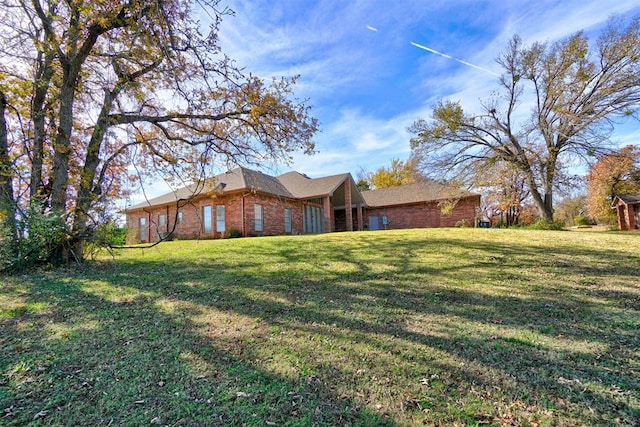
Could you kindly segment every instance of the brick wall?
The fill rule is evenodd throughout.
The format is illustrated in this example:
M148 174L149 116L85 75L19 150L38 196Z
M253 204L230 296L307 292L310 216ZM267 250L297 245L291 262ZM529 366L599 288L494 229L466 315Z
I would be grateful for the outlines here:
M182 222L177 224L172 237L185 239L202 238L221 238L224 234L217 228L216 213L216 206L225 205L225 233L235 229L246 236L259 235L275 235L288 234L285 230L285 208L291 209L291 234L299 234L302 230L302 202L273 197L252 193L220 196L210 196L194 200L188 204L181 207L182 217ZM127 225L130 231L128 241L133 242L153 242L158 241L161 233L171 231L176 221L176 204L165 206L150 209L131 211L127 214ZM255 204L263 205L263 231L257 231L255 227ZM204 206L211 206L211 232L205 234L203 224L203 210ZM140 240L139 221L141 217L146 218L146 225L145 238ZM166 227L160 227L159 215L166 215Z
M175 238L189 239L198 238L220 238L224 235L216 228L216 205L225 205L225 233L234 229L246 236L261 235L277 235L288 234L285 230L284 208L291 208L291 218L292 234L299 234L303 231L302 216L303 202L253 193L201 197L181 207L182 222L177 224L173 234ZM365 226L368 226L368 216L386 216L389 222L386 229L442 227L453 227L458 221L465 220L473 226L475 220L476 208L480 202L479 195L459 200L449 215L443 215L441 206L434 202L379 208L366 208L363 214ZM130 231L129 242L157 242L161 233L172 231L176 218L176 204L146 210L130 211L127 215L127 225ZM335 212L330 205L331 221L337 231L347 230L346 212L342 210ZM204 206L211 206L212 219L212 232L205 233L203 227L202 214ZM257 231L255 227L255 204L263 205L263 231ZM140 217L146 218L145 239L140 239L139 222ZM160 227L159 215L166 215L166 226ZM357 213L354 208L352 216L353 222L357 221ZM381 220L379 228L384 228ZM355 230L358 224L353 224Z
M616 210L618 218L618 225L620 230L625 230L638 228L638 215L636 210L640 207L637 205L629 204L618 202L618 205L616 206Z
M475 223L476 209L480 203L480 196L474 196L459 200L449 214L443 214L441 206L436 202L419 203L415 204L377 208L369 208L365 209L365 223L368 227L368 219L370 216L387 217L388 221L387 229L427 228L444 227L454 227L459 221L466 220L472 227ZM379 224L381 229L385 229L380 218Z
M302 209L303 203L299 201L295 201L257 194L249 194L245 196L244 204L245 208L245 235L275 235L290 234L285 231L285 209L291 209L291 234L299 234L302 230ZM263 205L263 231L256 230L255 225L255 204ZM237 219L242 216L238 212Z
M638 228L639 225L637 220L638 218L637 210L640 209L639 205L630 204L626 204L620 203L617 207L618 218L619 228L621 230L634 229Z
M186 239L207 236L203 231L202 224L202 207L211 203L211 198L196 200L181 207L179 212L182 212L182 221L176 225L177 218L176 215L177 206L174 204L151 208L127 212L127 225L130 231L127 239L131 242L153 242L158 241L161 233L169 232L173 230L173 236L177 238L184 238ZM139 219L142 217L146 218L146 225L145 238L141 238L139 231ZM160 226L160 215L165 215L166 219L166 226ZM214 207L213 218L215 228L215 209Z
M628 222L630 230L631 229L637 229L638 227L637 219L637 215L636 211L640 206L631 204L629 204L627 208Z

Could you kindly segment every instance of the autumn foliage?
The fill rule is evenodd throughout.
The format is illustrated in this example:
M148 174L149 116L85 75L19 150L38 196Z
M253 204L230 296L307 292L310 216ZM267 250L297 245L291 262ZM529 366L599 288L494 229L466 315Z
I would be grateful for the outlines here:
M616 216L611 207L612 199L617 195L636 192L640 191L640 146L627 146L620 150L601 157L593 166L587 175L588 207L590 216L602 222L611 223L616 222Z
M417 158L411 157L405 161L398 159L392 159L390 167L381 167L374 172L369 174L368 181L371 187L378 189L416 183L426 179L419 170Z
M319 126L304 101L297 99L293 91L297 76L264 80L240 70L218 45L218 24L230 11L218 8L218 1L192 2L183 0L157 1L150 0L73 2L3 0L3 18L0 24L0 216L0 244L16 259L22 259L21 242L36 230L25 223L28 211L57 222L64 233L45 260L60 263L83 259L83 243L96 237L96 228L113 209L112 202L129 188L138 188L149 179L165 179L178 185L203 179L212 165L261 164L267 161L286 162L293 151L314 152L313 136ZM195 17L206 16L211 20L207 29Z

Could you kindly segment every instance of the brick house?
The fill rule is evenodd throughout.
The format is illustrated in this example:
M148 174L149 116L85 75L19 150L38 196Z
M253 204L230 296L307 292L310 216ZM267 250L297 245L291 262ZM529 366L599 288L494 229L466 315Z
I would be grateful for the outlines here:
M451 226L463 218L473 225L476 209L479 204L479 196L468 193L455 192L440 184L432 183L363 192L358 190L350 173L317 178L311 178L297 172L290 172L276 177L241 167L216 176L203 184L188 186L130 207L126 210L127 224L131 234L129 240L136 242L154 242L165 236L181 238L217 238L232 234L245 236L295 234L305 234L369 229L431 227ZM443 215L439 200L458 200L449 215ZM386 227L375 227L375 217L379 217L378 225L387 220ZM412 199L408 195L418 193L419 197Z
M389 229L451 227L465 223L470 226L474 226L477 210L480 206L480 195L467 192L450 187L434 181L425 181L425 182L361 192L366 204L367 223L370 230Z
M632 194L620 195L615 197L612 203L612 208L617 210L618 221L619 229L622 230L635 229L640 228L640 193L636 193Z

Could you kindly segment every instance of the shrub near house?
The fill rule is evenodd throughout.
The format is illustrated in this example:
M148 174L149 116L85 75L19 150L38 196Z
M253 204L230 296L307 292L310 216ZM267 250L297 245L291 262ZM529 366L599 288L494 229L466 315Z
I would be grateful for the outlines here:
M127 208L127 224L130 231L129 240L133 242L154 242L169 236L180 238L215 238L228 237L230 233L244 236L323 233L323 232L452 226L463 221L471 224L475 224L475 213L480 204L480 196L455 189L433 182L429 182L362 192L358 190L352 176L348 173L312 179L297 172L290 172L276 177L244 168L238 168L216 176L205 183L204 187L190 186Z

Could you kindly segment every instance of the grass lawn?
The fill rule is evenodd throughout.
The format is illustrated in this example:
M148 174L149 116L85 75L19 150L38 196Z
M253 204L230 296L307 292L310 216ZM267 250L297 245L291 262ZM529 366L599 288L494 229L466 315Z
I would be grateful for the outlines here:
M468 229L426 229L208 241L176 241L146 250L129 250L90 264L81 270L56 270L12 277L0 276L0 425L136 425L227 426L388 425L531 426L638 425L640 418L640 234Z

